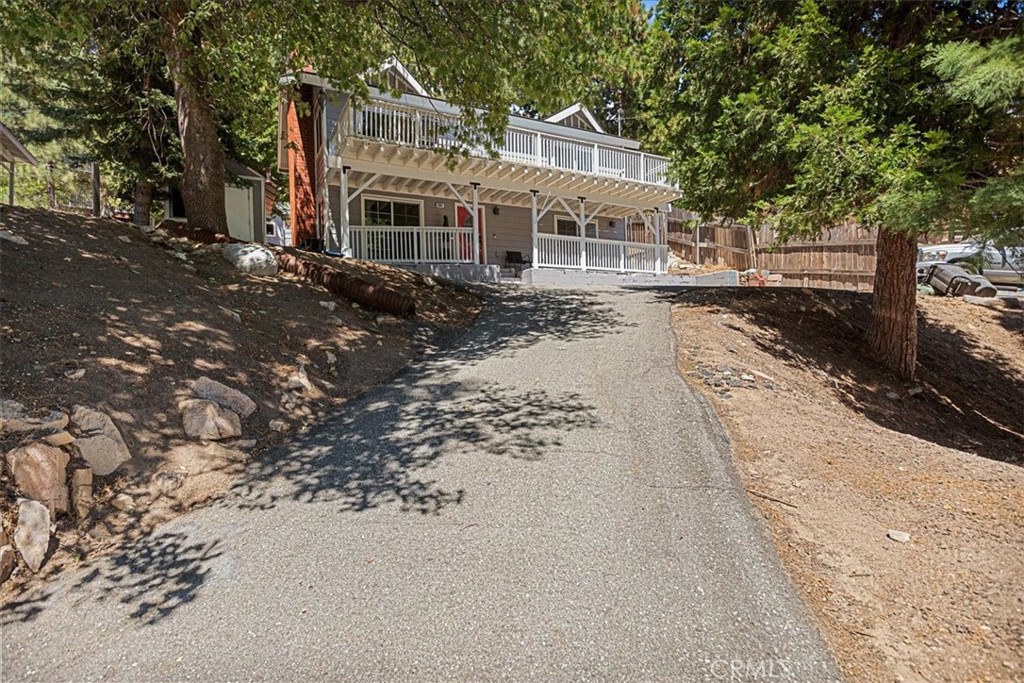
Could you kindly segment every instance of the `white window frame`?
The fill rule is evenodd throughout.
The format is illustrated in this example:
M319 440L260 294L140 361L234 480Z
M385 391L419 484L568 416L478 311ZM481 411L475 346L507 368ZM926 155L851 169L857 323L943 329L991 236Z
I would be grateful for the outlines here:
M576 218L565 214L555 214L553 217L553 224L554 234L564 236L558 230L558 225L559 221L570 222L574 225L576 234L571 236L579 238L579 226ZM599 235L599 222L595 216L595 219L589 222L586 226L588 228L594 226L594 232L593 236L587 235L588 238L598 239Z
M361 194L360 198L361 202L361 221L364 225L368 225L366 214L366 201L378 201L394 203L415 204L419 207L418 227L424 227L424 200L420 199L394 196L372 195ZM394 227L394 214L392 205L392 210L391 227Z

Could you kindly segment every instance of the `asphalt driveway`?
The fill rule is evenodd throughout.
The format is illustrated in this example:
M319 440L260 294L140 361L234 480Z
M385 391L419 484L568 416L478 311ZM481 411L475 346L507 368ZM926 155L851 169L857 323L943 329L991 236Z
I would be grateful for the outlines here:
M835 680L839 675L733 473L727 443L713 415L676 374L667 297L651 292L524 289L499 289L473 332L423 359L411 371L348 406L337 418L256 463L226 500L163 526L154 535L47 584L35 597L5 606L2 618L3 680L590 680Z

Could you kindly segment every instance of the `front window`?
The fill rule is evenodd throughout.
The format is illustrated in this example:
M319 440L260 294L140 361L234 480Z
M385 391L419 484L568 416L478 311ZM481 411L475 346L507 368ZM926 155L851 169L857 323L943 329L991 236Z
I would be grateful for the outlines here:
M399 200L379 199L367 199L364 204L364 221L366 225L375 226L385 226L408 227L421 225L420 217L421 205L416 202L404 202Z
M578 237L579 233L577 221L570 218L558 217L555 222L556 234L564 236ZM597 238L597 222L589 222L586 227L586 236L590 238Z

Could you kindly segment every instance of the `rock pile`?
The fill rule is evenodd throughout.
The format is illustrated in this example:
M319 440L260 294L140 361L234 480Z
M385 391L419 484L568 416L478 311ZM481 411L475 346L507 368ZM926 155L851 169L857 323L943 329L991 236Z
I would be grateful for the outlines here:
M7 438L21 439L21 443L5 452L3 460L22 496L14 529L14 546L5 531L0 528L0 583L11 575L16 565L15 549L30 571L37 572L45 561L54 527L53 522L58 516L72 514L80 521L84 520L93 508L93 475L110 475L132 456L120 432L109 416L102 412L83 406L75 406L70 416L59 410L29 411L23 404L10 400L0 400L0 432Z
M256 409L256 403L242 392L204 376L192 382L191 389L196 398L185 399L179 405L184 431L188 436L202 440L215 441L242 436L241 419L250 416Z
M771 377L755 370L746 371L737 369L725 364L710 365L696 361L694 370L689 373L696 376L706 385L715 389L724 397L729 397L733 388L754 389L761 388L771 390L775 388L775 380Z

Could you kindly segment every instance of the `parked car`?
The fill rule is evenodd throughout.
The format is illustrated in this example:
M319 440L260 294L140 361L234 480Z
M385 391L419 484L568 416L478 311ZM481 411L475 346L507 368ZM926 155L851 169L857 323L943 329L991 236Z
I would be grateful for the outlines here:
M956 264L970 272L985 276L994 285L1006 287L1024 287L1024 246L998 248L990 243L984 244L972 241L965 242L923 246L918 249L917 275L920 282L927 275L931 266L937 263L947 263Z

